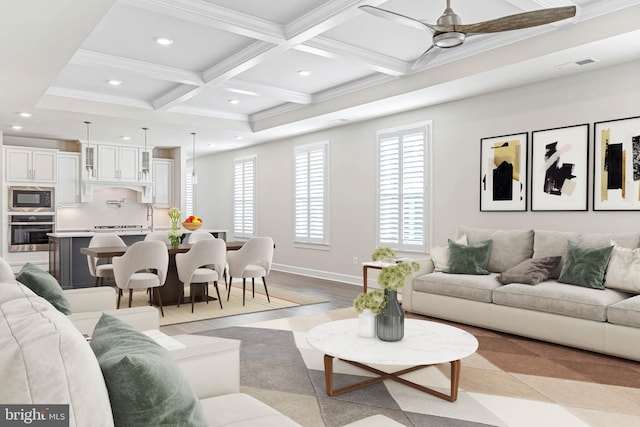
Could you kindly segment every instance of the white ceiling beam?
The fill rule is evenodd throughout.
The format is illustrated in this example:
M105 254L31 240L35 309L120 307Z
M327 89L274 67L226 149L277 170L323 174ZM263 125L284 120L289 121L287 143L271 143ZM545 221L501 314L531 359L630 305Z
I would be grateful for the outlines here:
M204 81L198 73L183 69L156 64L92 51L81 49L76 52L70 61L71 64L88 67L93 67L105 70L113 70L124 71L131 74L142 76L158 80L167 81L197 86L204 84Z
M352 45L320 36L318 36L294 47L295 49L320 56L331 58L342 58L357 63L377 72L394 76L401 76L410 71L411 65L407 62Z
M55 96L74 99L79 99L89 101L120 105L133 107L150 110L153 109L152 105L146 101L124 97L77 90L56 87L52 86L46 91L45 95Z
M119 0L120 3L181 19L251 38L276 43L282 42L285 38L282 26L264 19L226 8L200 0Z

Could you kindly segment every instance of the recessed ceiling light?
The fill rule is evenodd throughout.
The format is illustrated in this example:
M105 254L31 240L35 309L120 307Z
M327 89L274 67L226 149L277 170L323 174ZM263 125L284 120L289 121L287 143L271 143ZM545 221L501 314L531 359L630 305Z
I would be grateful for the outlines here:
M23 112L19 113L20 116L26 118L31 117L32 115L31 113Z
M21 130L22 128L22 126L18 125L14 125L13 124L12 129L17 130Z
M238 104L241 102L237 99L229 99L229 101L227 101L231 104Z
M113 79L107 81L110 85L114 86L118 86L122 84L122 81Z
M156 37L155 39L156 43L160 45L167 46L173 44L174 42L173 40L165 37Z
M311 71L307 69L302 69L297 71L300 76L306 77L310 75L311 73Z
M122 136L121 139L124 140L129 140L132 138L129 136Z

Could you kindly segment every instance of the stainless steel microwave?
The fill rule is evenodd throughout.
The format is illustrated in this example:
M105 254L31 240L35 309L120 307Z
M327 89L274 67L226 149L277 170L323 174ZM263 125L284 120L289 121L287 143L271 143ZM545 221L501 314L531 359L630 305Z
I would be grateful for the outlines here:
M53 212L55 209L55 187L19 186L11 186L9 189L9 210L16 212Z

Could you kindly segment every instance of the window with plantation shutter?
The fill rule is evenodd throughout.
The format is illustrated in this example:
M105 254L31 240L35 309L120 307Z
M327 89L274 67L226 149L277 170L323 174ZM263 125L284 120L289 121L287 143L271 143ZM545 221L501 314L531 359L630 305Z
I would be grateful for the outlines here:
M396 250L413 251L424 251L426 246L426 192L427 184L426 180L427 150L427 124L414 127L390 131L382 131L378 133L378 245L390 247Z
M295 241L299 243L320 244L328 244L327 219L327 182L328 142L296 147L294 151L295 159Z
M255 181L256 159L255 155L250 157L241 158L234 160L234 218L233 222L234 230L234 237L249 238L253 237L254 231L255 199Z

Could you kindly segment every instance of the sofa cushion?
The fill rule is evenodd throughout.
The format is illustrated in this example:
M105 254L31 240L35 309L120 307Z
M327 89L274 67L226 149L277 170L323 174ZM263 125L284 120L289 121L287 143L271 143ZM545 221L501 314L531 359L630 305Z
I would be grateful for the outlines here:
M489 274L486 268L491 250L492 242L488 240L473 244L465 245L458 244L449 239L448 241L449 249L449 265L445 273L460 274L483 275Z
M559 282L597 289L605 289L603 284L604 280L604 275L614 246L598 248L578 245L568 240L564 265L558 280Z
M86 340L66 316L53 307L50 303L23 285L15 281L0 283L0 369L3 384L0 388L0 401L4 404L69 404L69 426L114 426L107 390L98 363Z
M533 258L525 260L519 264L498 275L497 278L502 284L517 283L534 285L548 279L550 271L557 265L561 258L559 257L551 257Z
M549 280L533 286L515 283L502 286L493 291L493 302L496 304L552 313L603 322L607 320L607 309L609 305L619 302L629 297L629 294L610 289L600 290L559 283L555 281Z
M492 246L487 267L487 270L491 272L502 272L518 264L528 258L532 258L533 250L534 235L533 230L505 230L474 228L462 225L457 228L457 238L465 234L469 244L478 243L485 240L492 240Z
M64 295L63 291L56 279L47 272L30 263L26 263L16 276L16 279L31 289L37 294L49 301L54 307L64 314L70 314L71 312L69 303Z
M137 427L167 425L194 426L206 426L207 423L198 400L177 365L168 352L152 339L115 317L103 313L94 330L91 342L91 347L96 355L108 389L116 426L133 426Z
M630 249L614 244L614 246L605 275L605 287L631 293L640 294L640 248Z
M584 234L572 232L566 232L543 230L535 230L533 249L533 257L558 256L563 257L558 265L550 272L550 279L557 279L561 272L564 262L564 258L569 240L581 245L593 247L605 247L611 245L611 240L622 246L630 248L635 248L639 246L640 242L640 232L629 233L597 234Z
M414 279L413 286L414 290L420 292L425 292L462 298L484 302L491 302L493 290L502 285L496 280L496 274L482 275L449 274L442 272L436 272L419 276Z
M638 295L610 305L607 310L608 321L609 323L623 325L633 327L640 328L640 295Z
M430 248L430 255L434 265L434 271L443 271L447 269L449 265L449 249L448 245L446 246L438 246ZM465 234L456 240L456 243L464 245L467 245L467 240Z

